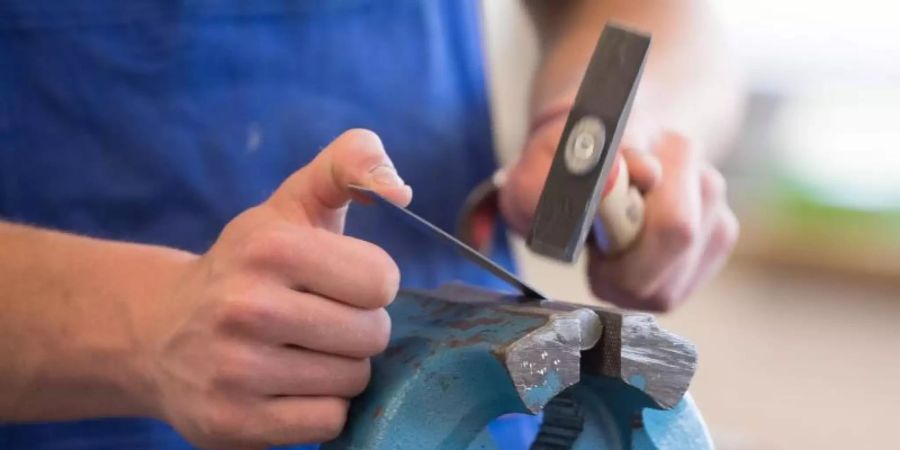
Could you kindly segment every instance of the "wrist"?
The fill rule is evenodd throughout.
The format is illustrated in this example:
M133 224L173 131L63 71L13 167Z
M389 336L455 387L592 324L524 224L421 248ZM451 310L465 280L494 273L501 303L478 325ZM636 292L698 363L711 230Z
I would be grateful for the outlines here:
M159 381L159 364L160 346L164 339L167 327L172 325L173 313L180 307L175 300L180 282L191 269L195 267L199 259L197 255L169 248L150 247L140 262L133 280L133 295L129 297L127 312L129 326L127 328L129 347L124 356L120 382L128 402L131 415L164 419L162 406L158 403L161 397L161 387Z

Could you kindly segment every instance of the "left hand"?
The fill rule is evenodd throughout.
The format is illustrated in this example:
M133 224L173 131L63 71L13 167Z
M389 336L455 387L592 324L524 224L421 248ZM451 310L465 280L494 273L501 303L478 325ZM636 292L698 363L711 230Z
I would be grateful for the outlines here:
M704 159L694 144L684 137L673 133L638 133L639 127L629 126L622 141L621 152L627 163L632 183L644 193L645 209L644 225L637 242L622 254L609 256L589 244L588 277L593 294L624 308L660 311L667 311L679 304L699 285L718 272L731 252L738 235L738 223L726 200L726 184L721 174ZM528 231L565 122L565 116L561 115L533 130L519 161L509 170L507 180L500 192L500 207L506 221L516 232L525 235ZM639 147L651 141L649 153Z

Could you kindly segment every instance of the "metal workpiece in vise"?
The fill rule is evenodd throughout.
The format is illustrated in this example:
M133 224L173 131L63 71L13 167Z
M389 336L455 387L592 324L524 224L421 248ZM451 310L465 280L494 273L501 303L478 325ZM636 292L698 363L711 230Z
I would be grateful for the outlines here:
M348 427L338 439L324 445L322 449L368 450L423 449L497 449L487 429L488 422L506 413L544 413L544 421L532 449L712 449L702 419L689 396L684 396L696 367L696 351L691 343L662 329L650 315L546 300L521 302L522 298L453 283L431 291L402 291L389 309L394 325L388 351L373 360L372 380L368 389L352 403Z
M687 390L696 368L696 350L691 343L660 328L649 314L549 300L538 289L479 253L485 240L464 237L492 236L489 229L463 234L463 242L409 210L386 201L371 190L354 186L355 193L383 206L431 238L447 243L518 292L516 296L454 283L432 290L402 290L388 310L394 323L387 352L373 359L371 381L367 390L352 402L347 426L337 439L323 445L323 450L470 449L497 449L487 425L497 417L509 413L544 414L532 450L578 449L712 449L705 425ZM564 261L572 261L584 246L590 232L596 235L592 242L608 253L625 250L639 237L643 214L641 194L627 182L627 168L615 156L650 43L648 36L615 26L607 26L593 55L565 127L540 198L528 242L532 251ZM494 199L501 180L497 178L475 191L476 199L465 208L475 214L496 214L497 207L480 208Z

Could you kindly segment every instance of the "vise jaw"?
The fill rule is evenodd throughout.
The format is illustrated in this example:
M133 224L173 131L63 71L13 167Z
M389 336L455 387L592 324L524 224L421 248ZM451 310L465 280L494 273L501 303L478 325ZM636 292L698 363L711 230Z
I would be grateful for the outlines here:
M627 449L712 448L704 423L686 392L696 366L696 351L691 343L658 327L651 315L546 300L537 301L453 283L432 291L402 291L389 309L394 324L388 351L373 360L372 379L368 389L353 402L347 427L339 438L323 445L323 449L383 450L392 449L455 449L496 448L485 426L495 418L506 413L544 413L544 423L532 449Z

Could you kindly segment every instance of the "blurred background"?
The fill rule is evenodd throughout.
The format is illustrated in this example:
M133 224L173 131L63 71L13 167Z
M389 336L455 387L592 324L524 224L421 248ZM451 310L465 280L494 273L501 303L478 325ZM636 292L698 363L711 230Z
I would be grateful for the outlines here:
M720 0L713 3L745 80L749 100L742 130L722 167L729 181L730 196L743 227L735 257L720 276L699 291L687 305L661 318L663 325L697 343L701 362L692 390L720 450L817 448L831 449L892 447L890 432L900 414L900 151L894 147L900 143L900 14L892 13L894 6L873 0L849 2L802 0ZM536 64L535 38L517 0L485 0L484 4L496 140L501 159L508 161L522 146L530 69ZM517 254L525 277L555 297L572 301L593 301L582 276L583 268L560 265L531 255L516 241Z

